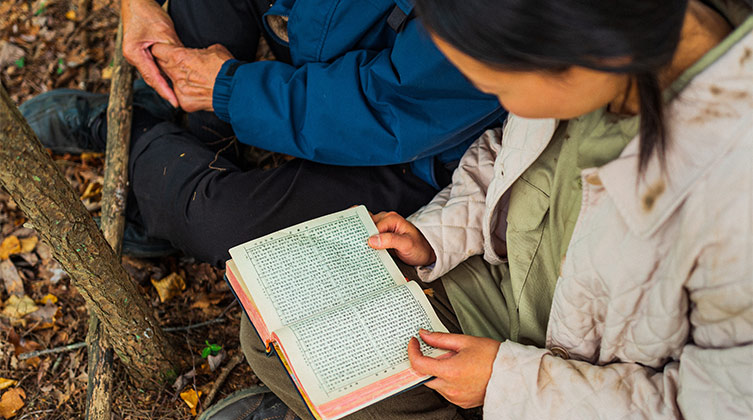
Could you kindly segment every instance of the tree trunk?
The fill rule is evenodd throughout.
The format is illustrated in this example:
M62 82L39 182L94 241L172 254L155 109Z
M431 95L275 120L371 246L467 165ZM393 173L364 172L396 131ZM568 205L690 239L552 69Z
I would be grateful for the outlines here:
M111 83L107 115L108 124L101 224L103 235L119 258L121 254L125 222L125 208L128 191L128 168L132 115L132 104L134 71L122 56L122 38L123 32L121 23L118 29L113 60L114 70ZM97 315L90 309L89 330L87 336L88 364L88 378L86 416L86 420L110 420L112 416L112 403L111 390L114 379L113 364L113 349L109 344ZM81 4L91 0L79 0Z
M56 258L71 277L73 283L110 334L108 338L115 352L138 385L154 389L162 381L174 378L185 362L178 347L173 346L157 323L147 302L124 270L118 258L69 184L59 171L2 86L0 87L0 182L23 211L44 240L50 245Z

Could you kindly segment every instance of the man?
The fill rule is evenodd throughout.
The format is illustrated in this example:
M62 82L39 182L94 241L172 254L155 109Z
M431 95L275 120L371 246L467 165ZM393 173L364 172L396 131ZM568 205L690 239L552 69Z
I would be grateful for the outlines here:
M162 238L187 254L219 266L225 262L229 247L290 225L361 203L372 211L396 210L406 216L430 200L449 180L456 161L482 130L499 122L504 114L495 98L478 92L438 51L412 14L411 0L277 0L272 6L266 0L171 0L165 12L155 0L122 0L123 52L145 80L163 99L189 113L182 120L143 86L136 89L130 164L132 195L127 208L131 225L141 224L150 238ZM104 149L106 96L67 90L46 93L22 105L21 110L44 143L55 150ZM273 170L246 169L242 158L229 153L233 136L243 143L297 157ZM266 38L277 60L254 62L259 36Z
M185 253L217 265L225 263L228 247L299 222L360 203L374 211L393 209L407 215L425 203L448 182L454 164L479 133L504 115L494 98L478 92L440 55L411 13L412 5L406 0L341 1L333 0L279 0L272 6L261 0L171 0L166 12L153 0L123 0L124 54L162 98L190 113L182 125L160 120L176 118L164 107L140 98L149 96L141 89L136 96L130 168L133 195L128 218L143 225L149 236L166 239ZM82 148L103 149L105 97L71 91L53 91L22 105L22 111L48 147L77 141ZM234 134L243 143L300 158L272 170L243 170L241 160L228 155L216 156ZM277 61L253 62L260 33L268 37ZM76 125L60 131L55 125ZM53 116L48 108L62 110Z

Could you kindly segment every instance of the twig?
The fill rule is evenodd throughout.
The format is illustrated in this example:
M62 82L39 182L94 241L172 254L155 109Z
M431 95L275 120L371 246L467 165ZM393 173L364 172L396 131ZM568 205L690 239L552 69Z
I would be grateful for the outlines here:
M76 350L82 348L86 346L86 342L81 342L72 344L55 348L29 352L18 355L18 359L22 361L35 357L41 356L49 354L61 353Z
M39 410L30 412L24 415L17 420L22 420L29 417L29 416L41 414L54 412L56 410L50 409L46 409L48 410Z
M76 350L86 346L85 341L76 343L50 349L47 349L23 353L17 356L19 360L23 361L31 358L51 354L61 353ZM223 317L219 317L208 321L190 325L177 327L169 327L162 329L166 332L174 332L187 331L193 329L224 322L228 320Z
M210 392L205 399L203 405L204 408L209 407L213 401L217 393L233 369L244 359L244 355L242 351L238 351L229 361L216 380Z
M166 332L174 332L187 331L193 329L224 322L227 320L223 317L219 317L205 322L178 327L170 327L162 328Z

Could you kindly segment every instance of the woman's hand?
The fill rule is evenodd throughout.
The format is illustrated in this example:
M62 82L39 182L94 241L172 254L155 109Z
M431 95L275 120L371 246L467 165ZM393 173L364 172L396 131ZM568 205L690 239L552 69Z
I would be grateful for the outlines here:
M395 212L381 212L371 216L377 228L380 233L369 238L368 242L371 247L377 249L394 249L397 256L400 260L407 264L415 266L423 266L432 264L437 260L433 249L420 231L412 224Z
M159 43L183 46L175 31L173 22L167 13L153 0L121 0L121 14L123 25L123 54L127 61L133 65L140 73L147 84L154 88L159 95L171 103L174 107L178 107L179 103L177 97L167 81L162 75L153 57L150 49L153 45Z
M412 337L408 346L408 355L413 369L420 374L435 376L436 378L426 383L427 387L434 389L452 403L464 408L470 408L479 406L483 404L488 383L492 372L492 368L500 343L496 340L465 335L451 334L421 330L419 333L424 342L434 347L453 351L438 358L425 357L421 352L418 340Z

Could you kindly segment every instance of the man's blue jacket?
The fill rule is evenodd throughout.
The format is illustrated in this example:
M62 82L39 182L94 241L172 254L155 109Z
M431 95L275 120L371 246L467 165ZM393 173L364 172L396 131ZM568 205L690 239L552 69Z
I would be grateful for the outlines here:
M410 162L415 174L437 188L433 170L436 158L443 163L457 160L474 139L487 127L500 120L504 113L496 99L477 90L443 57L417 19L403 18L401 28L394 28L396 15L410 16L413 7L411 0L277 0L263 19L268 26L270 16L277 22L287 20L287 40L277 39L290 47L292 65L275 61L247 63L230 60L223 65L214 85L213 104L216 115L231 124L240 141L265 149L328 164L351 166L382 165Z

